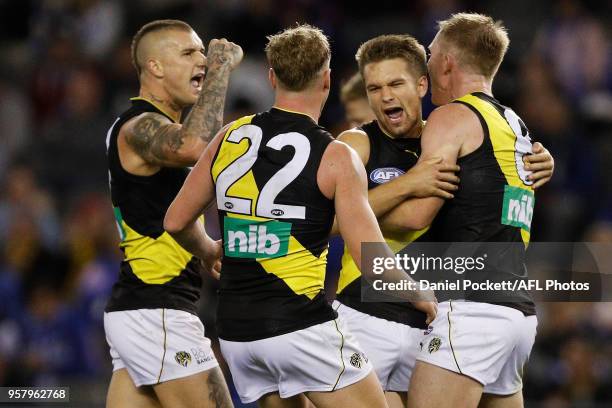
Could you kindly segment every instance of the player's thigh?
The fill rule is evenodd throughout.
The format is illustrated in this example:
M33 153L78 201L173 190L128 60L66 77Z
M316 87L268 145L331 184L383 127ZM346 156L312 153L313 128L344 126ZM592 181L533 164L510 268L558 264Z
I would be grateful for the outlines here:
M188 312L170 309L140 309L105 313L104 318L105 331L113 363L114 369L126 368L136 386L153 385L163 382L189 376L206 371L218 365L210 344L210 340L205 337L204 328L198 317Z
M400 365L406 364L407 361L401 353L405 333L404 326L394 322L372 316L335 301L333 305L341 319L356 339L365 355L373 366L383 389L388 390L389 375ZM404 380L402 389L392 389L396 391L406 391L408 381Z
M489 394L483 394L479 405L477 406L480 408L523 408L524 406L522 391L519 391L511 395L505 396Z
M336 408L340 407L363 408L383 408L387 406L384 394L377 377L373 369L366 377L357 382L343 388L330 392L307 392L306 395L314 404L318 408Z
M411 408L445 408L449 407L458 408L476 408L482 395L483 388L482 384L471 378L434 365L420 361L417 361L414 371L411 378L408 392L407 405Z
M230 395L223 375L219 367L214 368L185 377L167 381L153 386L156 395L164 408L201 407L229 408L233 407Z
M407 392L384 391L385 397L387 404L389 408L405 408L407 405Z
M330 393L358 382L368 376L372 370L372 365L362 352L356 340L340 319L335 319L292 332L268 338L246 342L239 342L220 339L221 349L230 369L238 394L244 404L258 400L266 394L278 392L283 400L307 392L325 392Z
M309 400L303 394L299 394L289 398L282 399L278 392L269 393L261 397L258 401L258 407L263 408L315 408Z
M512 396L521 392L523 385L523 375L535 340L537 328L537 316L528 316L520 318L515 331L517 335L517 343L501 370L497 378L494 382L485 385L483 393L492 396L502 396L499 398L504 398L504 396Z
M162 408L155 394L150 386L136 387L125 368L114 371L109 386L106 403L106 408Z

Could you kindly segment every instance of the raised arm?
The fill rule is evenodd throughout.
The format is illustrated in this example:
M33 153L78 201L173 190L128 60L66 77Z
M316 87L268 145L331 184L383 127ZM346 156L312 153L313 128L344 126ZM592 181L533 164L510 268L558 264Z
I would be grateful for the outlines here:
M199 96L183 124L174 123L164 116L156 113L144 113L129 121L124 125L121 132L127 145L148 165L163 167L184 167L194 165L212 138L221 127L223 120L223 112L230 73L240 62L242 58L242 49L237 45L226 40L214 40L210 42L207 55L207 62L208 70Z
M375 216L367 201L367 187L365 170L356 152L341 142L332 142L326 150L317 175L319 186L324 195L334 200L339 229L352 257L361 269L362 242L373 242L384 243L375 247L375 257L394 257L393 253L386 245ZM436 315L435 297L431 291L405 291L397 293L401 298L412 303L420 310L427 313L429 323ZM391 269L380 275L375 275L371 269L361 271L363 276L370 281L380 279L386 282L397 282L410 281L413 279L401 269Z

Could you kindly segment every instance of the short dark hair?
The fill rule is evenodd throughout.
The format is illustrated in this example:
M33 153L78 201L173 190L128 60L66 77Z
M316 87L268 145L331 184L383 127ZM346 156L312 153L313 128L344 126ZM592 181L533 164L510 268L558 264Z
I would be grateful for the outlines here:
M148 23L143 26L137 31L132 40L131 47L131 52L132 62L137 72L137 75L140 76L142 69L141 62L139 61L137 56L138 48L143 37L150 33L160 31L162 30L175 29L187 31L194 31L192 27L187 23L181 20L165 19L163 20L156 20Z
M301 91L307 87L330 59L331 53L329 42L327 38L320 29L304 23L284 30L278 34L267 36L268 42L265 48L267 60L282 85L291 91Z
M360 73L363 76L365 66L368 64L396 58L402 59L407 62L410 69L419 77L427 75L427 66L425 49L415 38L409 35L399 35L384 35L378 36L367 41L360 46L356 54L356 59L358 63Z

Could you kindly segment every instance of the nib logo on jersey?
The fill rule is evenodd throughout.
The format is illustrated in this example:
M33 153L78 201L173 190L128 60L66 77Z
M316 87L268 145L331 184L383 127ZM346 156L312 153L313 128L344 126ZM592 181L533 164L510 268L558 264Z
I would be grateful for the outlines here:
M503 205L501 221L501 224L519 227L529 232L533 215L535 200L533 192L522 188L506 185L504 191Z
M370 173L370 177L371 181L378 184L382 184L387 182L405 173L403 171L394 167L386 167L384 168L379 168L374 170Z
M224 217L224 251L226 256L241 258L274 258L286 255L288 251L289 238L291 234L291 223L269 220L258 221L254 220Z

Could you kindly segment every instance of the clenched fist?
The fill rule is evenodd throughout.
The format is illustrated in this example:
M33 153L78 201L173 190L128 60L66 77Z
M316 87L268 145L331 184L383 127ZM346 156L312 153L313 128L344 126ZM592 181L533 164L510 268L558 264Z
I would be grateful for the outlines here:
M221 39L212 39L209 43L207 55L207 61L209 67L225 65L230 67L230 69L236 68L242 60L243 56L243 51L240 46L223 38Z

